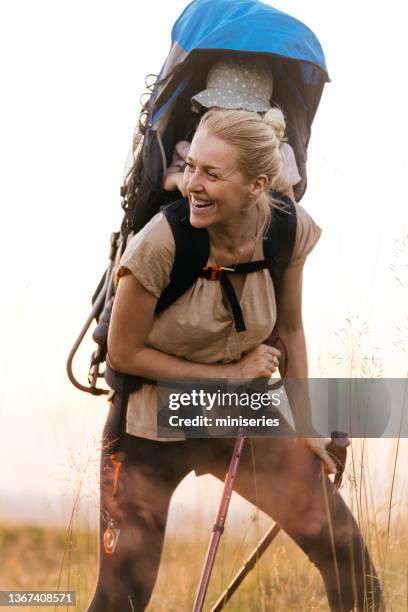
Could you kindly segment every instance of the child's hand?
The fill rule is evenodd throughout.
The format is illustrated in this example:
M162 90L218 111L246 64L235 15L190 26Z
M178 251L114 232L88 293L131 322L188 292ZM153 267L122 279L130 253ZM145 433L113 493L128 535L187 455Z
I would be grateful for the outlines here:
M174 192L177 188L184 197L186 194L186 190L183 178L185 174L182 172L172 172L166 176L163 184L163 188L167 191Z
M176 181L177 187L180 192L183 196L184 197L187 195L186 186L184 179L184 173L181 172L176 174Z

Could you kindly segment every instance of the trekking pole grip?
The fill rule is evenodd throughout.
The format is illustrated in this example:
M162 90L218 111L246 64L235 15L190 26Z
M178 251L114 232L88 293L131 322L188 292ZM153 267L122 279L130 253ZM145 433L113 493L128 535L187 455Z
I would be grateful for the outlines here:
M336 466L336 472L334 480L334 485L339 489L345 468L347 457L347 449L350 444L350 440L347 433L339 431L333 431L331 434L331 440L326 448L327 452L334 461Z

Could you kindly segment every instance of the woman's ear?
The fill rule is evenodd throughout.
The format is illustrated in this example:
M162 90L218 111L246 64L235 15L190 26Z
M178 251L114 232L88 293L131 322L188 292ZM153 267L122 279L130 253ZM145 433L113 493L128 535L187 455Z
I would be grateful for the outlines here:
M250 196L253 197L259 197L259 195L263 192L267 190L268 186L268 177L265 175L260 175L253 181L250 187Z

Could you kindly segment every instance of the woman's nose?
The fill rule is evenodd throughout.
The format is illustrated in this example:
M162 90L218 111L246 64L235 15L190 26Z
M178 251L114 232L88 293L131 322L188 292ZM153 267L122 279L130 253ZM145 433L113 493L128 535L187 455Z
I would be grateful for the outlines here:
M201 191L203 188L202 181L200 175L196 169L192 174L191 172L187 181L187 188L191 191Z

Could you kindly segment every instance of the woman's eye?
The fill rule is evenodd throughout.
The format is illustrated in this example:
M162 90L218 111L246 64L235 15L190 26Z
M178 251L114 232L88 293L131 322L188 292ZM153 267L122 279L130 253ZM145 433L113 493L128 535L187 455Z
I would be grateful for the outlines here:
M187 162L186 163L186 169L191 170L193 169L193 165L191 163Z

